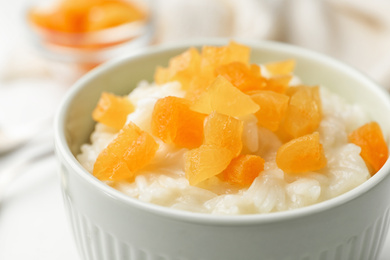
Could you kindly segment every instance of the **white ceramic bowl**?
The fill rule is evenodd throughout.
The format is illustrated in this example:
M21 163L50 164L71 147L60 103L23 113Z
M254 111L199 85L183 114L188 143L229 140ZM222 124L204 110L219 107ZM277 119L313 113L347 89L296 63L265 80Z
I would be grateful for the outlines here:
M388 161L379 172L360 186L338 197L309 207L288 211L261 215L219 216L181 211L148 204L127 196L101 182L84 170L75 158L81 144L88 142L94 123L91 118L91 113L102 91L106 90L119 94L126 94L132 90L140 80L150 80L157 65L166 65L169 58L179 54L190 46L213 45L224 45L228 41L209 41L189 44L151 48L140 54L107 63L92 71L74 85L64 100L56 118L55 127L56 152L61 165L62 185L65 205L79 251L83 259L97 260L101 259L112 260L127 259L146 260L232 260L247 259L288 260L373 260L377 258L387 233L389 220L390 194L390 165ZM359 103L373 119L379 122L387 139L390 132L390 99L384 91L361 73L335 60L304 49L279 43L267 42L243 42L252 47L252 62L260 63L289 58L294 58L297 62L296 73L306 84L323 84L349 101Z

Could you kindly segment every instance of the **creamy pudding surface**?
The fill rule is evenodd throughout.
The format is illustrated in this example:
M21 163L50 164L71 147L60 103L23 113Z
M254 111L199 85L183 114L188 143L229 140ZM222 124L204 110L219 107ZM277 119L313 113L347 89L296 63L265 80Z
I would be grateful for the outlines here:
M176 209L194 212L229 215L267 213L304 207L339 196L365 182L382 166L388 155L383 136L379 136L377 142L368 146L376 148L379 142L381 154L374 154L358 141L365 138L364 133L374 131L371 120L357 104L350 104L323 86L306 86L293 73L293 60L264 64L249 64L245 46L230 42L229 46L204 48L199 52L192 48L183 54L173 58L167 68L157 68L154 82L141 82L128 96L120 97L111 94L112 101L104 103L101 99L93 115L97 122L89 143L82 145L78 160L86 170L117 190L142 201ZM127 109L121 120L107 112L120 98L120 104L126 103ZM211 51L231 58L212 64L208 55ZM206 86L194 91L194 85ZM122 140L133 140L127 145ZM192 79L194 74L203 76ZM219 102L219 98L224 98L225 102ZM213 73L209 74L211 64Z

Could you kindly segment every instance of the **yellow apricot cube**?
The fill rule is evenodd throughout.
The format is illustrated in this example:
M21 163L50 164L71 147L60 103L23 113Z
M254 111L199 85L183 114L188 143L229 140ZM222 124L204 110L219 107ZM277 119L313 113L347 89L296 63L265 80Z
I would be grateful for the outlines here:
M207 90L201 94L199 98L192 103L191 109L200 113L209 114L213 111L223 114L237 117L247 115L255 112L259 110L259 106L251 99L251 97L245 94L239 90L234 86L228 80L222 76L218 76L213 82Z
M319 170L323 168L327 165L327 161L325 156L323 147L319 139L319 132L315 132L312 134L302 136L292 140L284 144L278 149L276 157L276 162L279 168L283 170L284 172L292 174L296 174Z
M103 92L99 100L97 105L93 111L92 114L93 119L96 121L118 130L122 128L126 122L128 114L134 111L134 107L130 100L126 97L117 96L111 93Z

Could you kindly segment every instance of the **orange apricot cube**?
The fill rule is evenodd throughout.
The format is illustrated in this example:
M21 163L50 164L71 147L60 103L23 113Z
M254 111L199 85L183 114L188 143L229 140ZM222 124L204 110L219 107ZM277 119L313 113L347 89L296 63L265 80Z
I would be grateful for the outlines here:
M215 76L215 69L222 65L237 61L237 62L241 62L245 64L249 64L250 48L248 47L231 41L227 46L223 46L219 47L215 46L203 46L201 54L201 73L206 76Z
M203 123L206 115L190 110L189 106L190 102L186 99L170 96L157 100L152 113L152 119L151 123L152 133L166 143L172 143L180 147L191 148L199 147L202 143L203 139Z
M251 51L249 47L235 42L231 40L227 46L227 55L228 57L226 58L227 62L225 62L225 64L231 62L238 61L236 62L241 62L245 64L248 64L250 59L250 51Z
M205 119L204 130L204 144L208 145L212 145L226 148L230 150L234 156L238 156L240 154L243 145L242 142L243 122L233 117L217 113L218 112L213 112Z
M72 28L72 24L68 22L68 19L58 10L52 9L54 10L41 10L41 8L34 8L29 12L28 17L29 15L29 20L34 24L46 29L59 31L64 32L71 32L75 30L76 29Z
M191 101L193 101L199 98L209 87L212 82L213 82L214 78L207 77L201 76L194 76L190 82L188 88L186 92L185 98Z
M262 77L257 75L257 72L252 70L248 65L241 62L233 62L225 65L219 66L221 67L216 68L216 74L223 76L228 80L236 87L240 90L245 93L252 91L257 90L264 88L265 84L265 79ZM254 68L256 67L251 67Z
M200 66L200 55L198 50L194 48L191 48L183 53L171 59L169 64L169 68L174 72L171 80L177 80L182 83L183 89L187 89L190 82L193 76L199 74Z
M94 165L93 175L97 178L102 181L131 181L135 178L134 172L130 171L123 159L119 158L115 155L109 156L106 152L98 156L99 160L96 161Z
M51 24L51 29L58 31L62 29L66 30L63 32L76 33L86 32L86 27L85 23L86 19L86 16L91 8L92 8L96 5L102 4L105 0L92 1L94 0L61 0L53 11L51 18L54 20L50 21ZM59 28L56 22L59 18L67 25L62 25Z
M252 75L256 77L258 77L262 76L261 73L261 69L259 65L255 64L250 64L250 70Z
M142 10L133 4L127 1L117 0L63 0L50 7L40 7L34 8L29 12L29 17L32 22L37 25L50 30L71 33L80 33L100 30L139 20L145 19L146 15Z
M285 75L283 76L278 76L267 79L266 78L266 83L264 88L262 89L264 90L268 90L276 92L281 94L285 94L289 88L289 82L291 81L292 77L291 75Z
M279 168L287 173L295 174L302 173L319 170L323 168L327 165L327 160L325 156L323 147L319 139L319 132L314 132L314 133L296 138L284 144L278 149L276 157L276 162Z
M95 31L117 26L123 24L145 19L145 13L140 9L129 2L115 0L117 1L106 1L100 4L99 5L95 3L93 7L88 10L85 15L85 31Z
M288 60L278 62L274 62L266 64L265 65L266 68L271 75L274 76L290 75L293 71L295 67L295 60L290 59Z
M146 132L142 130L132 122L123 127L116 137L98 156L94 165L93 172L94 176L101 180L116 181L120 181L124 180L129 181L133 180L137 171L145 167L153 158L158 148L158 146L153 137Z
M320 97L319 92L319 87L298 86L300 87L290 87L287 92L290 96L289 104L287 110L286 115L281 125L281 129L285 135L289 139L295 138L312 133L314 131L318 128L322 118L322 110Z
M99 100L97 105L93 111L92 114L93 119L98 122L118 130L122 128L126 122L128 114L134 111L134 107L130 100L126 97L121 97L107 92L103 92Z
M372 175L373 175L379 170L380 170L387 160L389 155L388 148L381 129L377 122L371 122L362 126L350 133L348 137L350 142L355 144L362 148L360 154L366 163Z
M167 68L159 66L157 66L154 75L154 79L155 83L160 85L165 83L169 82L172 76L171 75L171 71Z
M59 8L66 12L79 13L86 13L89 9L95 7L93 6L99 5L105 2L107 0L60 0L58 4L58 8Z
M58 10L57 15L63 16L69 26L69 32L74 33L81 33L87 31L87 18L90 10L95 7L105 2L100 0L96 2L89 0L80 0L82 1L74 0L61 0L58 6Z
M205 180L217 175L223 171L229 164L233 157L232 153L229 149L212 145L201 145L200 147L188 151L185 155L185 175L191 185L196 185Z
M170 59L168 68L158 67L155 73L154 79L157 84L163 84L172 81L179 81L181 84L183 89L188 89L193 77L199 73L200 67L200 55L197 49L191 48L181 54Z
M218 76L209 87L206 91L201 94L197 100L195 100L191 107L192 110L202 113L209 114L213 111L223 114L237 117L247 115L255 112L259 110L259 106L248 96L232 85L226 78L222 76Z
M245 187L250 186L256 177L264 170L264 166L265 160L259 156L255 155L245 154L247 155L240 155L232 160L228 166L219 176L222 180L231 184Z
M288 105L289 98L287 95L276 93L277 92L262 90L264 91L258 91L251 95L252 100L253 100L261 107L255 114L258 120L258 125L266 128L274 132L278 129L280 124L286 113Z

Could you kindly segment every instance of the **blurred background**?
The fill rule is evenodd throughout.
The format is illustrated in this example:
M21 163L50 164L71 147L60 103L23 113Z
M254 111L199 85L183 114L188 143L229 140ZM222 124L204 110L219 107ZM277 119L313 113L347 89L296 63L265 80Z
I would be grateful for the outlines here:
M303 47L332 56L362 71L386 90L390 90L390 2L381 0L178 0L135 0L131 2L119 0L17 0L9 1L1 0L0 5L0 259L79 259L70 232L62 206L58 169L53 155L52 132L53 116L64 95L78 78L101 63L116 57L136 53L148 46L172 43L186 40L222 37L234 39L269 40L285 42ZM387 241L381 260L390 259L390 241ZM7 174L19 177L10 182L6 179Z

